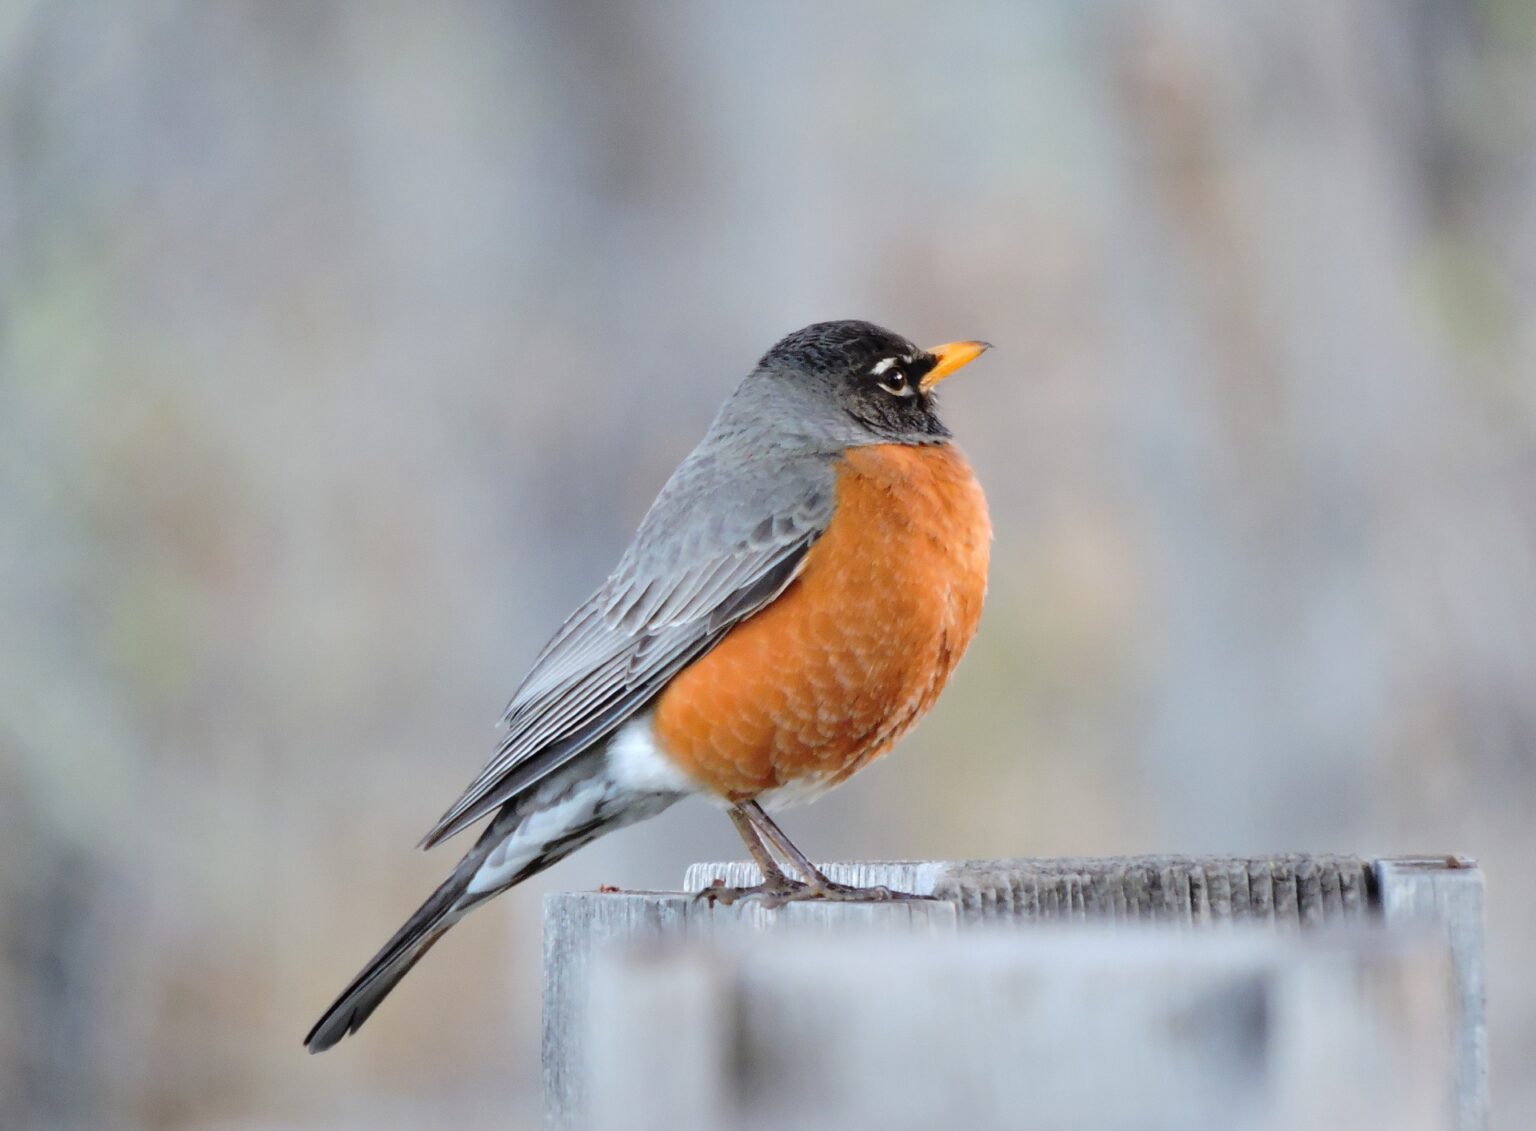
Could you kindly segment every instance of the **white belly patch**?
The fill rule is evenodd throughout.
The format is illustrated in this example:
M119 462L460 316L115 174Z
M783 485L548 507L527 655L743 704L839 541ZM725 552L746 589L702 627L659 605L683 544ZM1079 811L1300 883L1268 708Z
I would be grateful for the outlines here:
M698 792L699 788L695 782L664 757L657 745L651 713L631 718L616 733L607 750L608 777L617 785L641 792L681 793L690 794Z

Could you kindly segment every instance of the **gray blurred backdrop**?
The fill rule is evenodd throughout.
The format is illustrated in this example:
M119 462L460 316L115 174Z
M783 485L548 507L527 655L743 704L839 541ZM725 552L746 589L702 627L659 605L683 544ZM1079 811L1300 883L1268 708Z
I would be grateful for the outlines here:
M299 1040L322 1006L457 858L412 845L492 750L499 708L550 630L605 575L655 491L756 357L781 334L815 319L870 317L925 343L984 336L999 348L946 389L947 416L989 490L997 531L989 615L949 694L919 733L842 793L787 820L815 855L864 858L1183 851L1466 851L1488 868L1495 1092L1505 1129L1536 1108L1536 904L1527 881L1536 848L1536 10L1527 0L917 4L0 2L0 1125L7 1127L340 1128L532 1126L536 1117L540 893L554 887L676 884L689 860L740 855L728 821L698 805L608 839L468 921L410 978L357 1040L311 1060Z

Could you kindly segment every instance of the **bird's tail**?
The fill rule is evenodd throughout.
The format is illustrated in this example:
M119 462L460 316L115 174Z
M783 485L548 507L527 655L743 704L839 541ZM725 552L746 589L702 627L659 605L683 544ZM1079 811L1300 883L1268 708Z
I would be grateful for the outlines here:
M311 1053L324 1051L360 1028L382 1000L442 935L467 912L468 908L458 906L468 887L469 877L462 862L451 876L440 885L347 986L307 1034L304 1044ZM473 851L464 862L476 855Z
M349 984L309 1032L304 1042L310 1053L321 1052L358 1030L390 991L443 934L478 904L534 875L607 832L658 813L678 798L677 794L635 793L617 787L604 774L556 784L533 798L521 797L508 802L449 876Z

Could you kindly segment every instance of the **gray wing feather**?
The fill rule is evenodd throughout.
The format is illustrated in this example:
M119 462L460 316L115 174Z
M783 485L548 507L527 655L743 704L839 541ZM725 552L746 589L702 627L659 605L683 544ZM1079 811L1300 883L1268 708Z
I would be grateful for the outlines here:
M508 729L494 757L422 841L428 847L450 837L602 739L650 702L677 672L715 645L733 626L771 602L788 585L807 550L825 528L835 505L832 461L820 455L784 459L779 452L730 461L733 471L726 477L711 453L701 448L678 469L648 513L628 551L606 583L572 614L542 651L512 699L503 718Z

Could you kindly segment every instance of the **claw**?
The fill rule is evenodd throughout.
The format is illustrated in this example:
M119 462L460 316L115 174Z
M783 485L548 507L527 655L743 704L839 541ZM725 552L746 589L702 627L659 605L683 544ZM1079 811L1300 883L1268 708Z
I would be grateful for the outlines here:
M696 893L694 899L729 907L739 900L760 899L766 909L776 909L790 902L814 901L843 902L883 902L922 899L918 895L895 891L883 886L862 888L830 881L805 883L786 879L782 882L769 881L750 887L727 887L718 879L709 886Z
M760 884L748 887L726 887L722 879L717 879L709 886L700 890L694 897L712 906L718 904L729 907L739 900L761 899L765 908L774 909L789 901L814 897L805 893L810 890L810 886L782 878L771 878Z
M842 902L881 902L914 900L924 898L914 894L896 891L884 886L875 886L863 888L828 880L821 884L811 885L811 893L803 897Z

